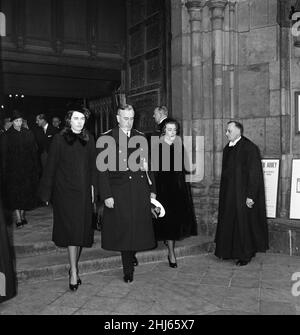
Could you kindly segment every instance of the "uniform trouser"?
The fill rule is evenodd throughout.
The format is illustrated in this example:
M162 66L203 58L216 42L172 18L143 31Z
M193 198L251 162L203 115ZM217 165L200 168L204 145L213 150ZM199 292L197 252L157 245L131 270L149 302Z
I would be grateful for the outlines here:
M134 268L133 262L133 258L135 255L135 251L121 251L121 256L122 260L123 270L124 275L129 275L133 274Z

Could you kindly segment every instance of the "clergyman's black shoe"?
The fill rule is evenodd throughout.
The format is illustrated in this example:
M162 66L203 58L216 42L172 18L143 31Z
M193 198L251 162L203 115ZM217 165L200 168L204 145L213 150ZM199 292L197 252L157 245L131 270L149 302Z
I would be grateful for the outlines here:
M244 266L248 264L249 262L250 261L242 260L238 260L236 263L237 266Z
M138 260L135 255L134 257L133 255L133 264L134 266L138 266L139 262L138 264Z
M125 283L131 283L133 280L133 274L125 274L123 278Z

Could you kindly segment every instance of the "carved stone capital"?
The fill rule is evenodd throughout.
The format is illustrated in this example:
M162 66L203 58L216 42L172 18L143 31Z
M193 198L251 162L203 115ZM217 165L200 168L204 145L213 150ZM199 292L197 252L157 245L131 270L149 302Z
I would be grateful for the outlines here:
M229 11L235 11L236 5L236 1L230 1L229 4Z
M212 13L211 18L214 30L217 29L222 29L222 23L224 19L224 11L227 4L229 3L228 0L209 0L207 4Z
M228 0L209 0L207 4L210 9L212 13L212 20L215 19L223 19L224 17L224 10L227 4L228 4Z
M201 0L188 0L185 5L186 5L187 8L190 15L191 22L192 21L201 21L201 17L202 9L204 5L205 1Z
M203 7L203 1L201 0L187 0L186 4L185 4L188 10L191 10L201 8Z
M224 10L226 6L229 2L228 0L209 0L207 3L208 7L211 9L222 9Z

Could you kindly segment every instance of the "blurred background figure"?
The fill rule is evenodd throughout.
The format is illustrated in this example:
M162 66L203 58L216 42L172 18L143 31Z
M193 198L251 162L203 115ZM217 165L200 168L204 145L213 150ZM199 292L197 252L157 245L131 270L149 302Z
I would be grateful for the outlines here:
M4 117L3 124L3 128L1 128L5 131L6 131L10 128L12 124L11 119L10 117L6 117L5 119Z
M22 121L22 127L26 129L29 129L29 127L26 119L23 118Z
M5 132L3 122L1 119L0 124L0 137L1 135L2 134Z
M165 124L169 119L168 116L168 110L166 106L159 106L154 109L153 116L154 119L156 124L157 124L157 128L155 130L154 135L160 135Z
M57 129L60 130L61 130L61 120L58 116L54 116L52 119L52 126Z
M14 110L11 117L12 125L4 134L1 141L1 152L2 156L1 163L1 167L3 179L3 185L5 197L4 200L4 204L8 209L13 211L17 227L21 227L28 222L25 217L25 211L35 208L37 204L36 193L38 181L39 166L38 168L37 146L34 137L31 131L22 127L22 115L18 110Z
M58 131L56 127L55 129L51 124L48 123L47 118L45 114L40 114L36 116L36 123L38 127L35 132L36 141L38 146L38 153L40 161L41 166L41 170L43 170L46 164L48 154L49 150L50 144L54 136Z

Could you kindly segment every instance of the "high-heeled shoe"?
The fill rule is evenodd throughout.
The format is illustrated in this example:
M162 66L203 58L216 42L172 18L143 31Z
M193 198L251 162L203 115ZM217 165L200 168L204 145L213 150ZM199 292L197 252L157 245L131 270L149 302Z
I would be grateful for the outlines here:
M78 287L78 280L76 284L71 284L71 270L69 270L69 287L71 291L77 291Z
M79 272L78 268L77 270L77 284L79 285L83 284L82 283L81 279L80 279L78 274ZM69 276L71 276L71 269L69 269Z
M77 284L80 285L82 284L82 281L79 276L79 270L77 267Z
M21 220L20 222L16 222L16 228L18 228L18 229L23 227L23 223Z
M177 268L177 262L171 262L169 255L168 254L168 258L169 266L172 268Z

